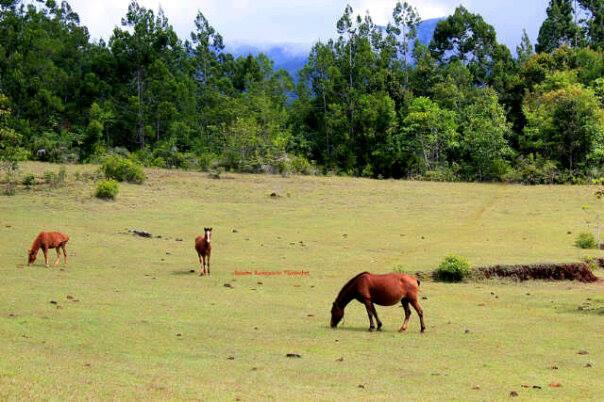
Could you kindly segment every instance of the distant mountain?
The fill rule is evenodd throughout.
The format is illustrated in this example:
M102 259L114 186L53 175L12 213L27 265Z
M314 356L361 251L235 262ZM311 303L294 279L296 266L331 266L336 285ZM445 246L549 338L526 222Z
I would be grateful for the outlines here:
M294 79L297 78L298 72L305 66L310 50L310 45L288 43L268 44L250 44L240 43L231 44L226 46L226 50L236 56L246 56L250 54L254 56L263 53L269 57L274 63L274 70L282 69L286 70Z
M270 59L274 61L274 69L285 69L294 79L297 79L298 73L304 66L307 60L311 45L286 43L268 44L255 44L240 42L227 45L226 50L236 56L246 56L250 54L256 56L261 53L266 54ZM437 24L443 18L436 18L427 20L421 22L418 28L418 38L420 42L427 45L432 38Z

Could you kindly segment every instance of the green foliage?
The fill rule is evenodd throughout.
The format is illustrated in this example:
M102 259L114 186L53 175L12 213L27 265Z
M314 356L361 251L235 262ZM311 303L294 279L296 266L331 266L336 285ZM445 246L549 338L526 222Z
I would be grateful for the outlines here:
M142 166L137 162L131 159L118 156L107 156L103 162L101 169L106 178L110 179L114 179L120 182L126 181L126 182L138 184L142 184L146 179Z
M580 45L581 35L580 28L575 22L573 12L573 7L572 0L551 0L547 10L547 16L540 29L536 47L537 52L549 52L565 44L571 44L574 46Z
M508 48L498 42L495 29L480 16L461 6L449 17L439 22L429 47L416 40L420 14L408 2L397 2L385 29L375 24L369 14L359 15L348 5L336 25L336 38L315 44L295 84L285 71L275 71L273 63L266 55L236 57L226 52L223 39L201 11L195 15L194 28L186 41L179 38L163 11L153 11L132 0L120 26L115 28L108 41L94 41L67 2L37 2L35 8L12 0L0 8L0 114L0 161L2 169L15 179L17 162L27 158L60 163L101 163L107 155L118 155L152 167L207 170L215 162L228 170L288 174L322 172L378 178L420 177L431 180L458 180L548 182L555 172L555 181L579 182L593 177L592 171L604 165L604 57L603 4L601 0L551 0L539 37L538 50L549 53L535 53L525 31L514 61Z
M572 171L584 165L588 158L593 157L600 160L604 155L604 114L599 100L591 89L574 82L573 76L566 73L554 73L544 83L537 86L535 90L525 101L524 109L527 120L527 124L524 131L525 137L522 145L526 150L538 152L545 158L556 160L563 166Z
M34 174L29 173L24 176L21 182L24 185L28 187L34 186L36 182L36 178Z
M427 98L420 97L414 99L411 104L407 116L403 122L403 136L396 139L400 150L406 146L420 163L419 172L432 171L446 160L447 154L458 146L458 140L456 120L456 114L452 111L442 109L434 102Z
M43 178L45 183L50 185L56 181L57 175L55 172L51 171L45 171L43 174Z
M534 185L541 184L553 184L560 183L562 180L559 170L555 162L543 158L539 156L535 157L532 153L528 158L522 157L518 158L515 168L510 170L502 176L502 181Z
M582 249L592 249L597 248L598 245L595 238L593 234L588 232L583 232L578 234L575 240L575 246Z
M63 166L61 166L57 174L53 171L44 171L43 176L44 182L49 185L50 188L57 188L65 186L66 174L66 168Z
M441 263L435 272L435 279L447 282L460 282L467 278L471 275L471 268L469 263L466 258L454 255L448 255Z
M467 156L464 160L468 161L467 165L470 170L469 177L476 177L480 180L491 180L500 179L507 171L507 164L506 159L511 153L507 140L510 130L510 125L506 120L505 111L498 101L497 94L491 89L478 90L468 106L463 109L461 120L461 127L462 135L460 143L460 147Z
M100 199L111 200L115 199L119 191L119 186L117 181L112 179L106 179L98 182L96 188L95 193L95 197Z

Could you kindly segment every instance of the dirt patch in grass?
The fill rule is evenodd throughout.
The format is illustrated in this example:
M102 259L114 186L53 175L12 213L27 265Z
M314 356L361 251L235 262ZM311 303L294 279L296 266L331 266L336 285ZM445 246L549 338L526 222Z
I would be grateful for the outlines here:
M476 268L475 272L479 277L490 278L510 278L521 281L532 280L554 280L558 281L565 280L578 281L588 283L597 282L598 278L593 273L589 265L583 261L578 263L550 263L523 265L497 265L493 266ZM604 259L597 259L596 262L601 268L604 264Z

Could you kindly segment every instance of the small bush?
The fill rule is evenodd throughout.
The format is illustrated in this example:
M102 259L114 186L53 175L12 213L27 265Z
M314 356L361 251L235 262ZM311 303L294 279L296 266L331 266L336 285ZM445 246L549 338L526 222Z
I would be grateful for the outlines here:
M112 179L106 179L98 182L96 189L95 196L100 199L110 200L114 200L118 194L119 190L118 182Z
M51 185L56 181L57 177L56 173L52 171L45 171L43 174L43 178L45 183Z
M22 180L22 184L28 187L35 185L35 175L34 175L30 173L26 175L25 175Z
M120 182L126 181L130 183L141 184L145 181L146 177L143 170L142 166L138 163L130 159L118 156L108 156L103 163L101 169L107 179L114 179Z
M218 156L212 153L202 153L202 154L198 156L198 162L197 162L200 170L205 171L206 171L212 167L219 158Z
M57 173L50 171L45 171L43 175L44 181L47 184L52 188L56 188L63 187L65 184L66 174L66 170L64 166L62 166Z
M597 248L597 243L595 238L593 234L587 232L583 232L578 234L574 244L581 249L590 249Z
M471 272L470 265L466 258L454 255L448 255L441 263L435 273L435 279L448 282L459 282L470 276Z
M14 176L6 172L4 181L4 185L2 189L2 194L6 196L12 196L16 194L18 182Z
M555 184L570 181L570 178L561 177L561 174L555 162L530 155L528 158L524 157L520 157L517 161L515 169L510 169L507 173L502 176L502 180L506 182L513 182L531 185L546 184Z
M66 176L67 176L66 172L66 168L63 166L61 166L57 175L56 178L55 182L53 184L54 187L63 187L65 184Z

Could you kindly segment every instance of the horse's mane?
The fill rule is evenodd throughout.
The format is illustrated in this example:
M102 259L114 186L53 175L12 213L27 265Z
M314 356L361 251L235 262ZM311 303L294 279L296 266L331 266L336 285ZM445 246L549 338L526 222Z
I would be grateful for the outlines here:
M41 243L41 238L40 233L34 240L31 247L30 251L36 251L40 249Z
M358 274L349 280L342 288L338 294L336 300L339 300L342 295L357 279L363 275L368 274L370 273L366 271Z

